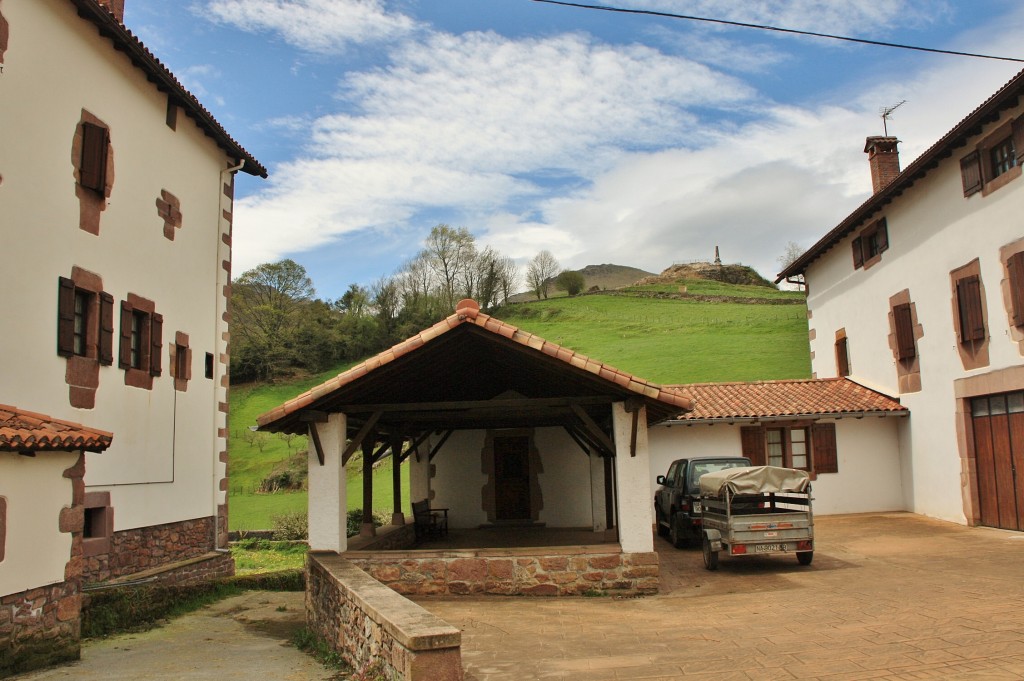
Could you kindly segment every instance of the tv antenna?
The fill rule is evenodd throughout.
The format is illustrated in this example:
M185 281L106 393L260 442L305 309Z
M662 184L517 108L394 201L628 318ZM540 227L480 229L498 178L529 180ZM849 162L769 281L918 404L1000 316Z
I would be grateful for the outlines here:
M894 111L907 102L907 100L902 100L902 101L894 105L886 107L882 107L879 109L879 113L883 121L883 128L885 136L888 136L887 126L887 122L891 117L891 115Z

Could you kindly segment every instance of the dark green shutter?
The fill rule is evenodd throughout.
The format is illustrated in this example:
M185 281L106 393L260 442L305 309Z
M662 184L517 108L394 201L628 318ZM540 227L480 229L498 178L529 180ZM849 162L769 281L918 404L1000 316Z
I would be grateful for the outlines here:
M75 295L75 284L71 279L59 277L58 306L57 351L59 356L69 357L74 354Z
M114 301L113 296L105 292L100 292L100 321L98 351L99 359L100 363L108 366L113 363L113 347L114 316L113 307Z
M119 350L118 364L121 369L131 369L131 347L132 325L133 310L131 305L126 301L122 301L121 304Z
M813 471L820 474L838 472L837 447L835 423L814 423L811 428L812 440Z
M962 158L960 162L964 196L967 197L981 190L983 182L982 183L981 161L979 151L974 151Z
M765 466L767 461L764 427L754 426L741 427L741 444L743 456L749 458L754 466Z
M93 190L103 195L105 191L105 180L108 142L108 133L107 129L85 121L82 125L82 150L80 168L80 182L82 186Z
M151 316L150 339L150 364L149 373L154 376L160 376L162 372L162 336L163 320L162 315L154 312Z

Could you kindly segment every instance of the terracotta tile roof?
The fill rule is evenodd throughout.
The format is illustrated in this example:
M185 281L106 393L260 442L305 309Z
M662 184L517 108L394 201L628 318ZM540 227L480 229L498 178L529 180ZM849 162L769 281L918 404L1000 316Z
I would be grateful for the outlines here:
M694 410L678 417L677 421L744 420L748 419L801 416L884 414L904 415L910 412L896 400L845 378L816 379L694 384L670 386L693 395L696 405Z
M115 50L122 52L129 58L134 66L142 70L159 91L164 92L180 106L191 119L227 153L240 161L246 160L242 172L265 178L268 174L267 169L227 133L223 127L192 93L187 90L164 64L128 29L110 11L93 0L69 0L77 9L79 16L95 24L100 35L111 40Z
M481 312L476 301L466 299L458 303L454 314L385 351L259 416L256 421L262 428L291 414L311 406L321 398L367 375L380 367L422 347L454 329L464 325L472 325L561 361L578 369L591 373L616 386L681 411L692 409L694 401L685 391L660 386L546 340Z
M909 188L931 170L937 167L940 161L952 155L955 149L963 147L967 139L980 132L982 125L992 121L999 111L1014 106L1024 91L1024 71L1021 71L994 94L915 160L888 185L874 194L839 224L778 275L775 281L779 282L786 278L805 273L808 266Z
M93 452L101 452L110 446L113 437L112 433L87 427L80 424L52 418L48 416L19 409L12 406L0 404L0 451L36 452L43 451L60 451L83 450Z

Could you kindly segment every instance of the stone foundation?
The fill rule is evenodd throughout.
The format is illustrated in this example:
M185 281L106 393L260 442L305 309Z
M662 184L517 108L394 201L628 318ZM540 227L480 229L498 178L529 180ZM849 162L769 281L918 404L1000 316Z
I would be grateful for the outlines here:
M307 563L306 611L308 627L338 653L359 673L374 671L374 678L382 677L390 681L460 681L464 678L461 663L461 633L455 628L371 578L344 558L335 553L310 553Z
M659 586L658 553L632 553L610 552L607 545L588 546L461 550L457 551L413 551L378 553L350 551L344 554L353 564L393 590L406 595L456 595L479 594L541 596L569 596L593 594L630 595L657 593Z
M81 599L77 579L4 596L0 600L0 678L10 675L50 665L80 659L80 623L79 618Z
M214 549L214 529L217 519L211 516L201 518L116 532L110 537L110 552L85 556L83 578L85 583L105 582L130 575L159 568L169 564L202 556Z

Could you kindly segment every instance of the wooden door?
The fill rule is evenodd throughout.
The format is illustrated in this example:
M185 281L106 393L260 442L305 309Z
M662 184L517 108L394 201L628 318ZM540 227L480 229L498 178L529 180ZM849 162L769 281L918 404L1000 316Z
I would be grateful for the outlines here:
M530 492L529 436L502 436L494 438L495 476L496 500L495 516L497 520L531 520Z
M1024 392L975 398L971 400L977 475L977 487L981 524L1010 530L1024 530Z

